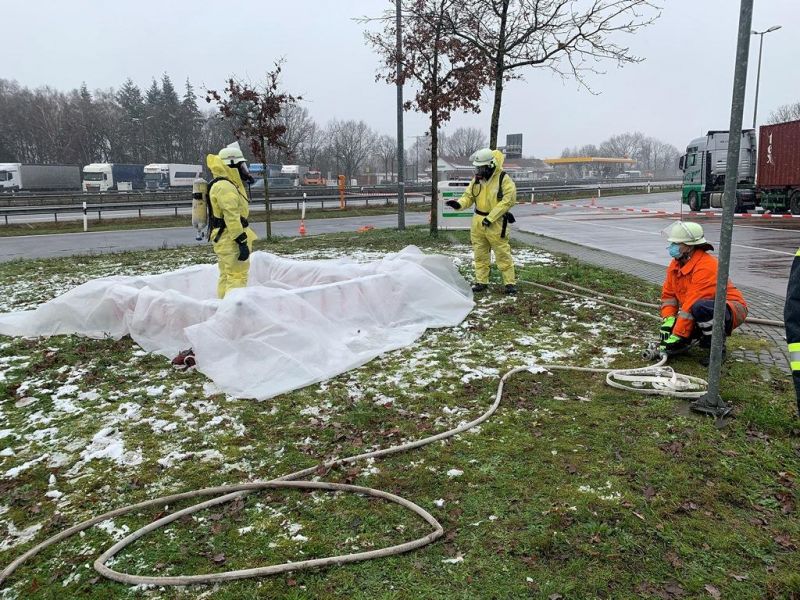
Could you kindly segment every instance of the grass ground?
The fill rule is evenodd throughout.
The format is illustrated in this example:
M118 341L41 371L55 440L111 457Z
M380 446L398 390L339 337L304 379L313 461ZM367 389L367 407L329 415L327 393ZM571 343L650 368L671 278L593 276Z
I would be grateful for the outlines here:
M510 380L498 413L483 426L437 446L325 473L324 480L359 483L403 495L429 510L445 526L445 538L420 550L388 559L210 587L134 589L99 578L90 566L96 555L127 532L154 520L159 510L116 519L46 551L16 573L2 598L398 598L787 598L800 595L797 500L800 449L791 383L783 374L732 360L724 369L723 396L736 404L736 418L719 431L710 420L682 415L680 400L642 397L606 387L600 375L523 372ZM654 321L587 301L527 289L514 299L494 292L476 299L476 307L460 327L430 330L411 347L384 355L336 378L263 402L227 398L199 373L172 372L163 358L146 354L130 340L90 340L69 336L39 340L0 338L0 562L5 565L33 543L91 515L158 495L244 480L272 478L330 457L353 454L446 430L483 412L491 402L500 373L531 362L623 367L639 365L638 351L649 340ZM395 506L350 495L272 491L192 516L140 541L114 561L117 569L154 574L196 574L376 548L426 534L423 524ZM209 248L186 249L0 264L0 310L30 308L82 282L102 275L155 273L214 259ZM471 268L465 234L448 234L432 240L420 229L404 233L377 231L260 243L257 248L305 259L353 254L368 260L413 243L428 251L451 255L468 279ZM565 279L604 291L653 302L658 290L633 278L532 249L515 248L520 278L546 283ZM676 370L703 377L695 356L674 360ZM737 334L728 344L747 347L760 342Z

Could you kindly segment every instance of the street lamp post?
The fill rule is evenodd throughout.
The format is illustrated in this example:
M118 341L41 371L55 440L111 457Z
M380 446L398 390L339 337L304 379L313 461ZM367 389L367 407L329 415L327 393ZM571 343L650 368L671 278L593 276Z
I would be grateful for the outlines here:
M758 66L754 106L753 125L753 129L755 129L757 124L757 112L759 88L763 42L763 38L765 34L775 31L782 27L779 25L773 26L764 31L760 32L753 30L751 31L752 35L760 35Z

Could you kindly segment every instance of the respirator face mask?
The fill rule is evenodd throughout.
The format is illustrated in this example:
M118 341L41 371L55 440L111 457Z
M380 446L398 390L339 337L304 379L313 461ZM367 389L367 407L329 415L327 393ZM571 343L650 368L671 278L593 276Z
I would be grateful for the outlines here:
M476 167L475 172L475 179L485 181L491 177L495 169L493 163L488 165L483 165Z
M252 185L255 181L255 179L250 173L246 162L240 162L236 167L238 171L243 182Z

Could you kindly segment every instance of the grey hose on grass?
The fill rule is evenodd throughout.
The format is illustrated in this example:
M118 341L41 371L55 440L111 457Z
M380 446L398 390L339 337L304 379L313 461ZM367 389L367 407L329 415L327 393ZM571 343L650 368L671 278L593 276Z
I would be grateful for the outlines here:
M624 298L600 292L568 282L560 282L574 289L592 293L598 296L648 308L660 309L660 305ZM784 321L751 317L748 316L745 320L745 323L752 324L779 327L785 327ZM554 291L567 292L555 287L543 286L546 288ZM660 320L662 318L656 315L649 315ZM522 283L531 284L528 281Z
M662 355L660 360L651 366L633 369L612 369L581 367L567 365L533 364L509 370L501 377L493 404L479 417L456 428L415 441L348 457L334 459L271 480L212 487L148 500L116 509L73 526L37 544L12 562L0 574L0 586L6 581L20 565L43 550L98 523L139 510L171 504L185 500L208 496L216 497L167 515L133 532L104 552L94 561L94 568L106 578L132 585L187 585L208 584L349 563L395 555L426 546L444 535L442 525L423 508L407 499L377 489L335 483L297 480L331 468L365 459L381 457L404 452L447 439L473 428L488 420L499 407L505 382L513 375L522 371L536 373L551 370L563 370L594 373L606 373L606 382L612 387L649 395L661 395L685 398L697 398L705 393L706 382L701 379L678 374L665 365L667 358ZM115 555L140 538L184 516L243 497L255 491L274 488L317 489L355 493L386 499L414 512L434 529L426 535L411 541L376 550L246 569L207 574L151 577L124 573L112 569L106 565ZM631 308L598 301L611 306L646 316L652 315ZM583 297L560 289L526 282L552 291Z

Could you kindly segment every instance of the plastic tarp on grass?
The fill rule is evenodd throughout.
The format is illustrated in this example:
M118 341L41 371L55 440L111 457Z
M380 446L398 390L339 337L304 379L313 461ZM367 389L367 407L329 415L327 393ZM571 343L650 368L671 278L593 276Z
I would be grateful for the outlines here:
M449 257L423 254L418 248L411 246L374 262L359 264L347 258L327 260L295 260L261 252L252 253L248 287L230 291L222 301L215 297L218 272L215 264L193 266L157 275L141 276L111 276L90 281L32 310L0 314L0 335L33 337L75 333L94 338L131 336L143 349L171 358L189 346L195 350L197 369L212 379L221 390L234 397L264 399L323 380L361 365L380 354L409 345L429 327L457 326L473 308L472 291Z

